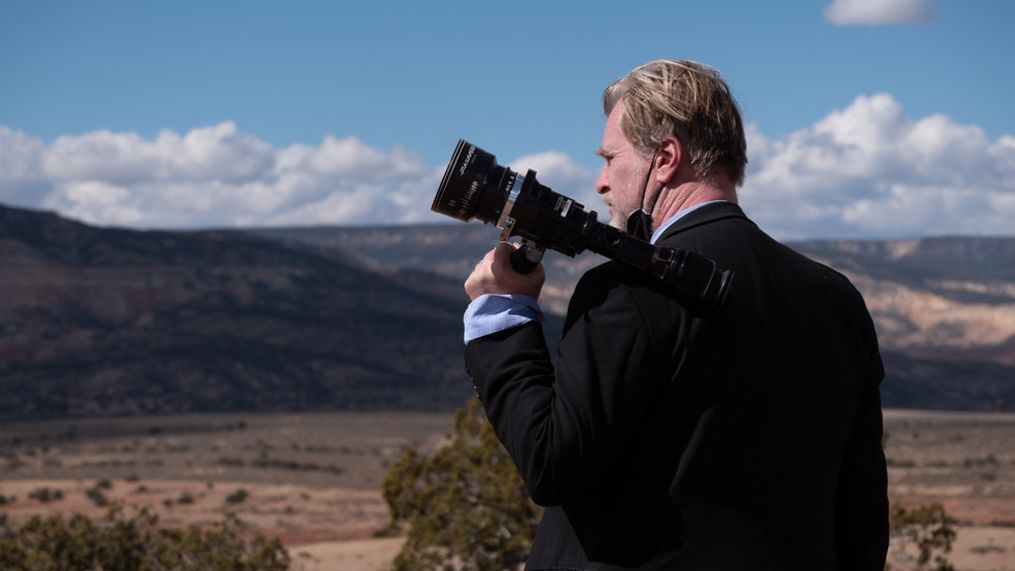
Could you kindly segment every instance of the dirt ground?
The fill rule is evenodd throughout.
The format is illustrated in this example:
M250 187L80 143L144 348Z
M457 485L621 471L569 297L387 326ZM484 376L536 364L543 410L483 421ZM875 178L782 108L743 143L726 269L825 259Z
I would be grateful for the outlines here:
M94 517L106 512L86 495L105 479L102 492L106 499L133 508L146 507L156 512L165 525L209 524L232 512L254 531L280 537L290 550L295 571L331 570L368 571L386 570L405 538L375 536L389 521L380 490L386 469L406 447L438 447L451 427L450 415L410 413L334 413L296 415L199 415L0 424L0 494L11 500L0 511L14 525L36 514L80 512ZM885 411L891 499L896 504L909 506L939 501L957 522L958 537L949 558L959 570L1015 570L1015 414ZM890 559L894 569L914 569L914 555L893 544ZM63 498L46 502L29 496L43 489L61 492Z
M889 435L886 444L886 454L889 464L889 495L894 504L906 506L940 502L949 516L957 520L957 539L948 558L960 571L1015 570L1015 413L928 412L903 410L885 411L885 428ZM912 554L905 554L893 544L889 559L897 569L912 568Z
M252 531L281 538L292 554L294 570L375 570L387 568L405 538L374 538L374 534L388 524L389 518L380 490L388 466L408 447L430 449L438 446L451 429L451 415L397 412L278 415L195 415L0 424L0 494L11 500L0 508L13 526L35 515L80 513L97 518L108 510L86 495L104 481L100 489L107 502L120 503L131 509L148 508L159 515L161 524L177 527L191 524L208 525L233 512ZM29 496L43 489L61 493L61 499L44 502Z

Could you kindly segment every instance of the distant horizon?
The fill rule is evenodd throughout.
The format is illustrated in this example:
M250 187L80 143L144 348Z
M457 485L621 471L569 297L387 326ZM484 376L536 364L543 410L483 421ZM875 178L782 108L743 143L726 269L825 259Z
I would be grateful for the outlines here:
M51 209L13 205L0 201L0 208L56 215L60 218L94 228L124 230L143 232L192 233L213 232L235 232L269 230L297 230L320 229L351 230L382 230L386 228L413 228L424 229L430 227L458 228L465 226L475 228L486 228L494 237L498 231L493 226L482 224L478 221L460 222L437 220L430 222L420 222L365 224L331 224L327 223L300 225L226 226L192 227L184 228L162 227L136 227L113 224L94 224L71 217ZM933 234L918 236L880 237L807 237L779 240L786 243L821 241L888 242L934 239L990 239L1015 240L1015 231L1011 234Z

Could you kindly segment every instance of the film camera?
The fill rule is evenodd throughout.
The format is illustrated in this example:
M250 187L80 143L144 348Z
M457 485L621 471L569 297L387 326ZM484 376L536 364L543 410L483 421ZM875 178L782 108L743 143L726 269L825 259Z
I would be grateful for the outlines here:
M684 250L654 246L598 221L596 211L586 212L581 204L539 183L534 170L528 170L524 177L506 167L498 166L495 156L462 139L456 147L431 207L433 211L464 221L476 218L501 230L502 241L514 236L522 237L523 246L511 254L512 267L518 272L527 273L537 265L548 247L572 257L587 249L646 271L666 284L682 302L705 309L716 309L723 303L733 275L731 271L719 269L711 260Z

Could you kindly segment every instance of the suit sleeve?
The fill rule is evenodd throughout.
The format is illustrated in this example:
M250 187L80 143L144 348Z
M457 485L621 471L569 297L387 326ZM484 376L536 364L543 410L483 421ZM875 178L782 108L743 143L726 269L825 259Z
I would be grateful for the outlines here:
M629 288L611 279L609 273L593 270L579 282L571 303L555 367L550 361L539 323L531 323L474 340L466 346L466 364L495 431L515 463L533 500L540 505L559 505L583 490L617 455L637 427L639 418L653 395L653 351L643 315Z
M873 327L868 314L867 321L873 346L870 373L864 385L852 430L846 448L840 473L836 503L836 542L840 569L880 571L884 569L889 540L887 481L887 466L882 443L883 425L879 386L885 375Z

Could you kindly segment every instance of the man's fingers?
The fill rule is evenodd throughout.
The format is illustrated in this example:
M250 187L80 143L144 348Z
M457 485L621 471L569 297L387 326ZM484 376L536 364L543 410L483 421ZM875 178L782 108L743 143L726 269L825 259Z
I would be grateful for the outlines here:
M493 264L499 268L503 268L505 262L513 249L509 242L499 242L491 252L493 255Z
M494 264L498 270L515 272L510 263L510 255L522 245L520 244L501 241L494 249L492 253L494 254Z
M496 246L486 253L482 260L476 265L472 273L465 282L465 289L471 299L487 293L516 293L528 295L537 299L545 278L540 264L529 274L521 274L515 271L510 262L510 256L521 245L505 242L499 242Z

